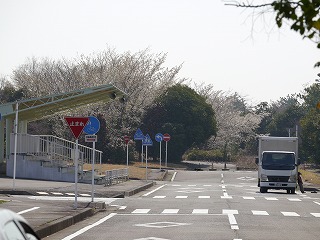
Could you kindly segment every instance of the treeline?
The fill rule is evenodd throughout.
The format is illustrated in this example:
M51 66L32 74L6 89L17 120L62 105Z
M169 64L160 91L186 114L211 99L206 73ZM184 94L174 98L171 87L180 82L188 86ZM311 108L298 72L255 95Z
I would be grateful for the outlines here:
M166 53L154 54L147 50L134 53L128 52L118 53L113 49L108 49L100 53L69 60L65 59L57 60L32 58L14 70L10 79L0 77L0 103L12 102L26 98L37 97L110 83L127 93L127 99L124 103L113 101L106 104L96 104L73 110L30 123L28 127L28 134L50 134L65 138L71 139L70 132L62 119L66 115L82 115L87 116L94 115L100 120L101 126L98 136L97 149L103 151L104 162L124 162L126 158L124 147L123 135L128 135L132 138L138 127L153 137L158 132L168 132L172 138L170 142L170 161L180 161L187 156L197 159L196 153L205 157L213 154L216 159L224 159L239 155L249 155L256 154L256 136L262 134L268 134L276 136L294 136L298 134L301 140L300 155L302 160L313 162L320 162L318 151L320 142L320 113L317 105L320 95L320 84L316 82L305 89L300 93L284 97L274 102L264 102L252 107L240 94L216 90L212 85L196 84L190 80L177 76L182 66L166 67ZM131 142L130 147L130 160L139 160L138 152L141 147L138 142ZM156 158L159 152L159 146L155 144L149 151L152 157ZM85 144L81 138L80 142Z

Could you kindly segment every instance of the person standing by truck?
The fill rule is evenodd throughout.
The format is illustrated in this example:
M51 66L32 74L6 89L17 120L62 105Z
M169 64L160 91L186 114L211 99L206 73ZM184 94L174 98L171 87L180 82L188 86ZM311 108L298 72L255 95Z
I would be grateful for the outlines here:
M304 193L303 181L301 175L300 171L299 173L298 171L298 183L301 193Z

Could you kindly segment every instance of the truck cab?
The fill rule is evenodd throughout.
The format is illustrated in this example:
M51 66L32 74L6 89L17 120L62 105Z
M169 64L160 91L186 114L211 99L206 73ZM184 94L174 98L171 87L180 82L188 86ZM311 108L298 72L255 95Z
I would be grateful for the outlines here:
M283 189L290 193L294 195L297 184L298 163L299 164L297 155L298 151L298 139L294 137L274 137L264 136L259 138L259 156L256 161L258 165L258 184L261 193L266 193L270 189Z

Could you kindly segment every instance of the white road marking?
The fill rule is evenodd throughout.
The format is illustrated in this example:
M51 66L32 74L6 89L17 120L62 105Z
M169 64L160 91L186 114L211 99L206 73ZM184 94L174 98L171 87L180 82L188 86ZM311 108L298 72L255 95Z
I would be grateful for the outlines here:
M56 196L31 196L27 198L29 199L38 200L45 200L62 201L74 201L74 197ZM120 200L117 198L95 198L95 201L106 202L104 203L109 204L113 202L113 201ZM88 197L78 197L78 201L81 202L91 202L92 199Z
M260 211L252 210L253 215L261 215L265 216L270 215L265 211Z
M280 212L285 216L301 216L295 212Z
M175 198L180 199L184 199L189 197L187 196L176 196Z
M66 193L66 195L71 196L75 196L75 193Z
M170 222L156 222L154 223L137 224L133 225L136 226L143 227L158 228L162 228L171 227L182 226L191 225L191 223L186 223Z
M265 197L266 200L271 201L277 201L278 199L274 197Z
M123 206L119 207L119 210L123 210L127 208L127 206Z
M86 197L90 197L92 195L88 194L78 194L81 196Z
M233 197L228 195L228 193L224 192L223 195L225 195L220 197L223 199L232 199Z
M38 193L40 195L49 195L49 193L45 192L35 192Z
M208 214L208 209L193 209L192 214Z
M162 214L177 214L179 210L180 209L164 209L162 212Z
M34 207L29 209L28 209L18 212L19 213L16 213L20 215L34 210L41 208L39 207Z
M172 180L173 182L176 176L177 172L174 172L174 173L170 181L172 182Z
M158 199L162 199L167 197L165 196L154 196L153 198Z
M195 187L197 185L192 184L194 185L187 185L190 187Z
M315 201L314 202L314 203L320 205L320 203Z
M57 192L51 192L51 194L58 196L63 196L63 193Z
M255 197L243 197L244 200L255 200Z
M134 214L144 214L148 213L151 209L137 209L132 212Z
M289 201L294 201L298 202L302 200L301 199L295 198L288 198Z
M213 185L202 185L205 187L211 187Z
M112 213L110 214L96 222L83 228L80 230L62 239L63 240L70 240L80 235L94 227L95 227L106 221L116 215L118 213Z
M320 213L312 213L310 214L316 217L320 217Z
M147 196L157 191L167 185L168 184L165 184L161 186L143 195L143 196Z
M240 229L239 228L237 224L237 222L234 215L237 214L238 214L238 210L224 209L223 209L222 213L227 215L228 217L231 228L231 229L236 230Z
M199 199L209 199L211 197L209 196L198 196Z

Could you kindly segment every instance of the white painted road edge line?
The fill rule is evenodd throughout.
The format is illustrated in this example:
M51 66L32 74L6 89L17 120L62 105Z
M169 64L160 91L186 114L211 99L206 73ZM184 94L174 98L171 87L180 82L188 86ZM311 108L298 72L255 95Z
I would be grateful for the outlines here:
M174 173L170 181L172 181L170 182L174 181L175 177L177 173L178 172L174 172Z
M168 184L165 184L161 186L143 195L143 196L147 196L155 192L163 187L167 185Z
M28 209L18 212L19 215L32 211L40 208L41 207L34 207L29 209Z
M70 240L80 235L94 227L95 227L106 221L116 215L118 214L116 213L110 213L110 214L96 222L83 228L80 230L62 239L63 240Z

